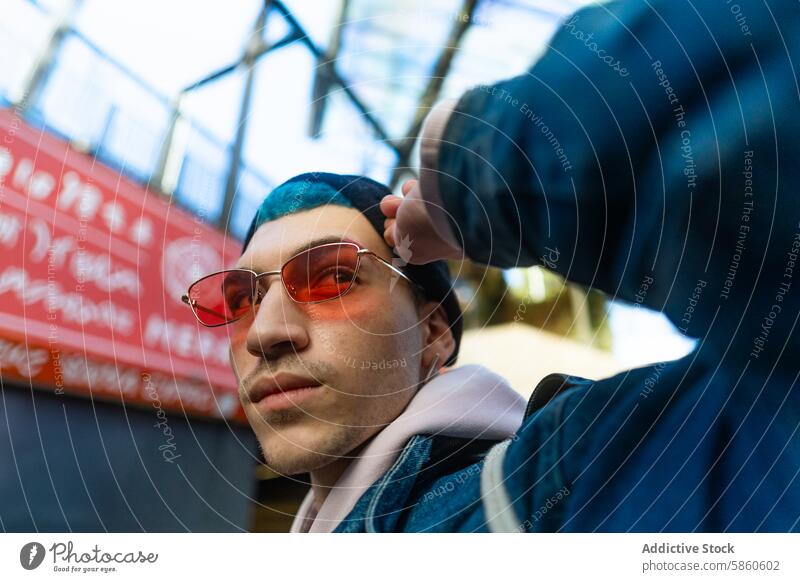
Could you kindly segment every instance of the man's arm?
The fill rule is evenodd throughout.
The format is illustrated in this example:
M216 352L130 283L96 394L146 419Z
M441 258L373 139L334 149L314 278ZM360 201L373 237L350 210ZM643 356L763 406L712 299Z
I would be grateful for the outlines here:
M434 158L423 159L422 197L444 206L453 230L470 259L503 268L542 264L574 281L665 312L680 329L700 338L712 327L724 337L735 332L745 313L756 323L768 314L787 272L800 219L798 163L795 144L799 134L797 73L791 63L800 57L797 45L800 10L795 2L739 1L735 13L726 2L666 0L618 2L586 9L567 19L551 42L549 50L527 74L493 86L475 88L463 96L449 115ZM799 305L800 283L783 301ZM436 174L433 187L425 188L425 172ZM795 313L783 320L788 330ZM717 322L720 307L728 314Z

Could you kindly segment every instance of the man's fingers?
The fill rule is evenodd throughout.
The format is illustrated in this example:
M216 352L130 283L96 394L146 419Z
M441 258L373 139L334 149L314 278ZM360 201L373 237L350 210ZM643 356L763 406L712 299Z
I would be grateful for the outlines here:
M390 219L394 219L396 217L398 209L404 199L394 195L387 195L380 201L380 209L385 216Z
M412 188L416 185L418 181L415 179L409 179L404 182L401 187L401 190L404 195L408 195L408 194Z
M394 248L396 246L395 235L395 220L387 220L384 232L384 238L387 244L390 248Z

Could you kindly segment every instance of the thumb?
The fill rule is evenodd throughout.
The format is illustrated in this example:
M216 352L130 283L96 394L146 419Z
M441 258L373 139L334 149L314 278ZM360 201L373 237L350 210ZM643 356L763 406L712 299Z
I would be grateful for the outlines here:
M393 249L396 245L396 219L387 219L385 222L384 238L388 246Z
M412 190L418 183L418 179L408 179L401 185L401 190L404 196L408 196Z
M388 219L392 219L396 218L397 212L403 200L402 198L394 195L386 195L380 202L379 206L381 211Z

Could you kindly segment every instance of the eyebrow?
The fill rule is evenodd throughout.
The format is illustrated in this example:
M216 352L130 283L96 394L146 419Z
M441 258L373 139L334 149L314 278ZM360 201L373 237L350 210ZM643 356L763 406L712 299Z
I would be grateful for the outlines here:
M314 239L296 247L292 252L288 254L288 259L298 254L320 245L345 242L356 244L359 248L363 248L361 244L351 239L339 236L332 236L328 236Z
M291 252L286 254L286 260L290 259L298 254L320 245L345 242L356 244L360 248L365 248L362 244L352 239L345 237L333 235L321 237L306 242L294 248Z

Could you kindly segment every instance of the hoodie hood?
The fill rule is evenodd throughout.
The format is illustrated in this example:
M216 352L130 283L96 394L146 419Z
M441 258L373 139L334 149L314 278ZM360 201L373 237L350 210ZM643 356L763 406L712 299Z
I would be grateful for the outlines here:
M399 416L368 442L358 458L354 459L331 490L318 513L313 512L313 491L309 491L299 509L291 528L291 532L332 532L350 512L364 492L392 466L410 439L416 435L439 435L455 437L502 440L514 434L522 422L526 404L524 398L510 387L504 378L481 366L469 365L443 371L422 387Z

